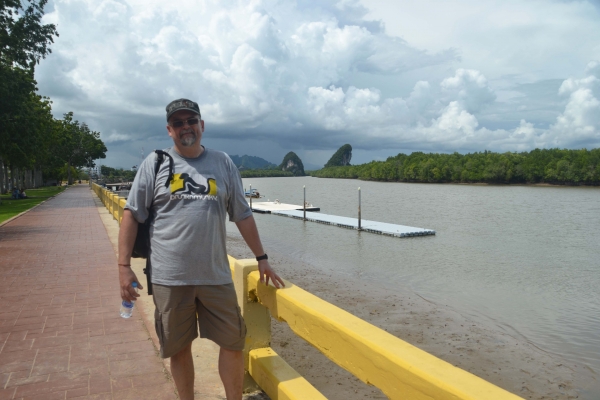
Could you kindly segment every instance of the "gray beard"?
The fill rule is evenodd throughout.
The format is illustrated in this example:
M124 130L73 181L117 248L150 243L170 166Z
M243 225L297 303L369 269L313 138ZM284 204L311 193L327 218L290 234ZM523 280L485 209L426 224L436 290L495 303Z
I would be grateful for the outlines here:
M182 146L186 147L190 147L195 144L195 143L197 139L195 134L192 134L192 136L186 136L185 138L181 139L181 142Z

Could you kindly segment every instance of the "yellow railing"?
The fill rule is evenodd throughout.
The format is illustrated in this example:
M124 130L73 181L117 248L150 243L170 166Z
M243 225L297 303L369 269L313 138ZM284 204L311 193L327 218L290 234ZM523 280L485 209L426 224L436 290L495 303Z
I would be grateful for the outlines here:
M258 283L259 277L256 260L239 260L228 257L239 304L247 326L246 346L244 351L246 372L244 383L244 390L261 388L273 399L325 399L322 395L270 348L271 338L270 316L286 322L296 334L318 349L334 362L368 384L375 386L391 399L441 400L470 399L521 399L515 395L425 352L331 304L287 281L285 289L278 289ZM94 184L92 188L114 217L120 222L125 204L125 200Z

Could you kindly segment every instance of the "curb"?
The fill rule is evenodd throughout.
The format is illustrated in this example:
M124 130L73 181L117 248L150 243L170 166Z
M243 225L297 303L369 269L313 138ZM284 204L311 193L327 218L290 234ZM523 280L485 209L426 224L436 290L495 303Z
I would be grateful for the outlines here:
M38 204L12 217L7 220L0 223L0 227L2 227L7 224L20 217L32 210L43 204L48 201L58 196L63 193L65 192L63 191L48 198L44 200ZM67 190L68 188L64 189Z
M159 356L160 350L160 344L159 339L154 328L154 316L153 310L147 309L142 301L135 301L137 306L136 309L139 314L139 318L148 334L150 339L153 343L156 355ZM110 214L95 192L92 189L93 200L101 219L100 213L104 211L111 217L112 221L117 224L117 230L118 228L118 224ZM170 360L160 358L163 365L164 371L168 375L168 379L174 384L174 382L170 372ZM138 265L134 265L134 259L132 259L132 269L136 268L136 276L141 272L142 267ZM139 292L140 296L149 297L146 293ZM111 228L102 220L106 230ZM140 259L135 259L135 264L141 264ZM146 287L146 282L143 282L144 274L141 279L138 277ZM115 254L118 258L118 251L115 251ZM145 259L143 259L143 263L145 264ZM141 300L141 297L137 299Z

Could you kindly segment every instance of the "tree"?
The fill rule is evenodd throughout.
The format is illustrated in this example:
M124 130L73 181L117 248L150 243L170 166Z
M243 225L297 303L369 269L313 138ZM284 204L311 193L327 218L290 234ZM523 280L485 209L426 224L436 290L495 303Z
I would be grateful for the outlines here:
M12 133L15 119L20 115L31 94L36 90L33 74L35 65L51 51L49 44L53 42L53 36L58 35L53 24L42 25L43 8L48 0L30 1L28 7L24 8L20 0L0 0L0 125L0 135L6 135Z
M125 170L121 168L117 169L103 165L102 165L100 169L102 175L106 182L110 183L121 182L132 182L134 179L137 171Z
M43 58L52 51L48 45L53 42L53 35L58 36L55 25L51 24L42 25L41 21L47 0L28 1L29 5L25 8L20 0L0 0L0 62L24 68L31 68Z
M14 171L14 166L27 166L36 161L36 152L41 147L39 139L40 129L51 120L45 112L48 108L49 102L36 94L36 83L33 77L35 65L51 51L49 45L57 33L54 24L42 24L43 9L48 0L28 1L25 7L20 0L0 0L0 161L6 166L11 165ZM41 111L41 116L35 113Z
M67 166L67 174L68 184L73 184L73 177L71 173L71 167L77 168L86 167L90 168L94 167L94 160L101 158L105 158L107 149L101 139L99 132L91 131L86 124L73 119L73 112L65 113L63 120L56 121L54 129L51 150L54 157L54 162Z

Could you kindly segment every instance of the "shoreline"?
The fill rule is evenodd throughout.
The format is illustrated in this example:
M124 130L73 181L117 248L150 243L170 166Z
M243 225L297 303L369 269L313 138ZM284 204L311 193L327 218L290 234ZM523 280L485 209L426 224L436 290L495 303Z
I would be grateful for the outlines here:
M454 185L477 186L500 186L507 187L512 186L535 187L557 187L586 188L600 188L600 184L596 185L577 184L575 183L561 184L547 183L543 182L537 183L505 183L497 182L499 183L477 182L436 182L414 181L399 181L367 180L357 178L333 177L321 177L308 174L303 176L255 176L243 177L243 179L279 178L299 178L308 177L320 179L352 180L363 182L396 183L416 184L439 185Z
M578 187L600 188L600 185L570 184L557 184L541 182L539 183L499 183L477 182L436 182L414 181L394 181L372 180L367 180L356 178L348 178L342 177L338 178L334 177L319 177L308 174L304 177L311 177L321 179L351 180L366 182L393 183L419 184L436 185L454 185L477 186L501 186L506 187L510 186L539 187ZM271 178L269 177L253 177L253 179L264 178Z
M293 259L269 247L271 264L279 275L319 297L427 352L526 399L572 399L580 397L574 382L576 375L584 373L576 364L544 351L523 338L512 336L489 324L474 321L443 305L437 304L405 289L395 290L340 273L320 270L318 267ZM272 348L329 399L366 398L386 398L381 391L365 384L329 360L317 350L294 334L285 323L272 320ZM240 237L228 233L228 254L236 258L253 258L252 254Z

